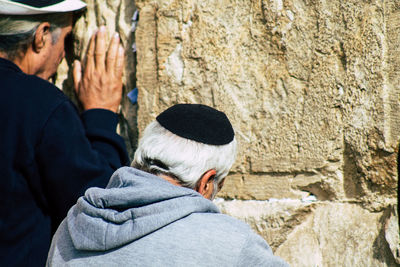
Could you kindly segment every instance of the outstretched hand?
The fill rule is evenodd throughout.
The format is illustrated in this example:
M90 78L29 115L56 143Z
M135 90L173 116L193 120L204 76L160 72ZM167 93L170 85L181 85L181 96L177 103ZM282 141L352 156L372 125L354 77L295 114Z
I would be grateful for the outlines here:
M105 109L117 112L122 96L122 77L124 61L124 49L120 43L120 39L118 33L113 36L107 52L106 43L106 31L104 26L101 26L98 32L94 34L91 38L88 51L86 57L86 65L83 70L80 61L75 60L73 70L73 77L75 90L84 110L98 108Z

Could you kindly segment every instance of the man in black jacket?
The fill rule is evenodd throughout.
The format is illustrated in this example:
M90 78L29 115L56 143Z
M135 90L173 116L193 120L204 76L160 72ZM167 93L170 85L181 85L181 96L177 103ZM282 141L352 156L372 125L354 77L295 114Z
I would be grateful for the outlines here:
M85 4L77 0L44 0L40 1L28 0L0 0L0 124L0 193L2 200L0 207L0 266L44 266L53 233L70 208L89 186L105 187L112 173L118 168L129 163L124 141L116 132L118 117L116 113L121 100L122 90L123 51L118 35L113 36L107 51L105 27L101 27L90 41L85 67L78 60L74 64L74 80L76 92L84 110L82 114L78 113L76 108L59 89L47 81L55 72L64 55L64 40L71 31L72 27L73 12L84 8Z

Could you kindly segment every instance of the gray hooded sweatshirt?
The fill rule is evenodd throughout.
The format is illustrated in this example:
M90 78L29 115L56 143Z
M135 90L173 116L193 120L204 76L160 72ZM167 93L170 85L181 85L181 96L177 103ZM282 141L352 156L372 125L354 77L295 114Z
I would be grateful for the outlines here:
M70 210L53 238L47 261L47 266L201 266L288 266L283 260L274 256L268 244L247 225L229 216L221 214L216 206L195 191L187 188L176 186L156 176L133 168L123 167L114 173L106 189L90 188L85 193Z

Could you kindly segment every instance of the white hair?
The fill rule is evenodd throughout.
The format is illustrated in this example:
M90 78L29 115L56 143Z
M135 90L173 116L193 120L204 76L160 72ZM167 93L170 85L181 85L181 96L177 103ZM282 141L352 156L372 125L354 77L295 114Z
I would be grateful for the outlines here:
M140 141L131 166L155 174L162 173L173 177L179 181L182 186L194 189L197 183L206 171L213 169L217 172L213 182L215 186L227 175L235 160L237 143L235 138L229 143L225 145L209 145L183 138L174 134L160 125L157 121L153 121L146 128Z
M69 24L69 13L65 14L55 14L33 15L20 16L6 15L0 15L0 52L5 53L8 59L13 60L17 58L21 53L25 53L28 47L32 43L38 27L42 22L50 22L50 29L53 45L58 41L61 32L61 28Z

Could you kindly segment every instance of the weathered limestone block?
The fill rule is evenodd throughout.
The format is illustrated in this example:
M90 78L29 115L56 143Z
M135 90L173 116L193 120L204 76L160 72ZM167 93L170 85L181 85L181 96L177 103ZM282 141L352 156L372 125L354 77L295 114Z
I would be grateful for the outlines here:
M252 200L248 201L235 200L229 201L225 201L222 199L216 199L215 202L222 212L237 218L247 223L259 234L265 239L274 251L287 240L288 236L296 226L301 225L306 218L311 214L314 208L314 204L310 201L306 201L287 199L278 199L267 201L256 201Z
M394 214L394 210L390 209L384 212L371 212L355 204L320 202L306 202L297 200L253 201L224 201L220 199L215 201L222 211L248 223L268 241L275 253L292 265L297 267L320 266L395 266L399 265L398 248L399 240L398 219ZM397 249L395 253L390 250Z
M398 133L394 129L398 128L396 85L387 79L396 70L392 65L393 51L386 48L394 43L386 37L387 30L399 37L399 26L394 22L399 8L391 2L337 1L200 1L146 1L136 1L141 15L136 37L138 45L138 87L140 91L138 132L162 110L177 102L205 103L224 110L233 122L240 144L239 156L229 188L239 188L231 183L242 181L252 184L239 191L225 190L224 197L267 199L274 196L273 190L258 190L270 186L270 180L286 192L282 197L300 197L310 191L320 199L360 201L371 209L382 209L393 202L386 197L395 197L396 191L395 169Z
M316 208L313 214L309 217L287 237L287 241L276 250L276 253L284 258L295 266L397 266L394 257L388 248L388 245L381 235L383 226L380 220L384 217L384 212L370 212L354 204L342 204L324 203Z

